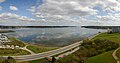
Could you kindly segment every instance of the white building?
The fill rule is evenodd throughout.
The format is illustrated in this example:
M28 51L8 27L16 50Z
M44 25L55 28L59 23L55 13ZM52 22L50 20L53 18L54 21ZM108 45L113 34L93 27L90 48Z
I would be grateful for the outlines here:
M2 34L0 34L0 42L4 42L2 43L6 42L10 42L10 41L6 35Z

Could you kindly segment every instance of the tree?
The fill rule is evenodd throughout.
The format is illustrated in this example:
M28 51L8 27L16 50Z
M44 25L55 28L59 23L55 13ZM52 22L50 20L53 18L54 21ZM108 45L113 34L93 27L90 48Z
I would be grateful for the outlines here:
M3 63L9 63L7 59L2 62Z
M13 58L9 56L6 60L1 63L16 63L16 60Z
M52 63L55 63L56 61L56 59L53 55L52 59Z

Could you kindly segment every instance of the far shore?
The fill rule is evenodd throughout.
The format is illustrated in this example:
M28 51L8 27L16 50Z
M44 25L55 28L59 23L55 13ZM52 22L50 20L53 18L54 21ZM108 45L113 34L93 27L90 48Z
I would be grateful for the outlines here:
M14 32L16 31L10 30L0 30L0 33L5 33Z

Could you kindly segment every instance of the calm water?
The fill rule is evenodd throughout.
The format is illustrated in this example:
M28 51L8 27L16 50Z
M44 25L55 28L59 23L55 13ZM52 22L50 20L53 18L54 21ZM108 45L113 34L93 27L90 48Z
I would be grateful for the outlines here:
M99 31L101 32L105 32L105 30L95 29L89 29L78 27L67 27L69 28L65 27L67 28L31 28L17 29L12 29L16 31L17 32L8 33L4 33L7 35L11 37L15 37L25 42L33 43L37 44L41 44L53 46L63 46L73 43L82 39L86 37L90 36L99 32Z

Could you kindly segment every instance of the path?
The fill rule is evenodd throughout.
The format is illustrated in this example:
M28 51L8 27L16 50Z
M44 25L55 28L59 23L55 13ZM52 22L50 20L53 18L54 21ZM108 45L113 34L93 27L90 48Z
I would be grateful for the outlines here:
M35 53L28 49L27 48L28 45L24 46L26 47L20 48L27 51L31 53L31 55L34 55Z
M116 63L120 63L119 59L116 55L116 53L120 48L120 47L116 49L112 54L113 58L118 62Z

